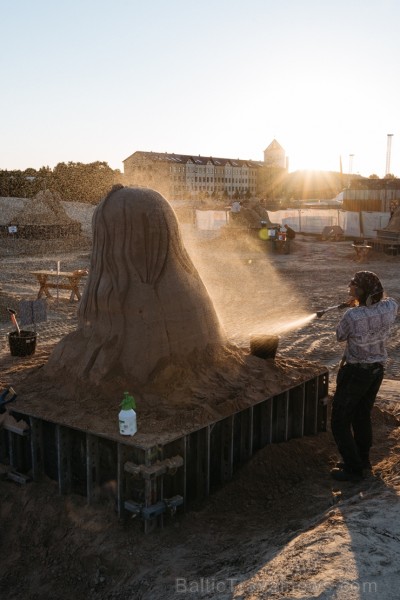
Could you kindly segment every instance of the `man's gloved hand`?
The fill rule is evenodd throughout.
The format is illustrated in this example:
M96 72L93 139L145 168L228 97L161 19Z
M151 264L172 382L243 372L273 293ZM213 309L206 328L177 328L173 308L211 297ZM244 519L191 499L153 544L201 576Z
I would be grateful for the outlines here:
M359 305L359 303L358 299L352 296L350 296L350 297L345 304L350 308L355 307Z

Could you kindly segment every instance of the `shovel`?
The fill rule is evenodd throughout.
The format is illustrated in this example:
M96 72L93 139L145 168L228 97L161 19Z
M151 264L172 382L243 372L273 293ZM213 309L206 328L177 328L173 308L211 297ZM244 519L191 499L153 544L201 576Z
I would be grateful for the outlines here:
M7 308L7 309L10 314L10 318L16 329L18 336L20 336L20 328L16 318L16 312L15 310L11 308Z
M0 415L5 413L6 412L5 405L11 402L15 399L17 395L15 391L11 386L4 391L0 394Z

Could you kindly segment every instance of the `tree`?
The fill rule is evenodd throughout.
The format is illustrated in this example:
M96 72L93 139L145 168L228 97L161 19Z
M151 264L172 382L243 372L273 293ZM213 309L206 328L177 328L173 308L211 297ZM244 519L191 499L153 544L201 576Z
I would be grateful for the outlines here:
M107 162L98 162L87 164L70 162L66 164L60 162L54 169L51 183L54 190L59 192L64 200L71 200L81 202L85 202L96 204L111 190L112 186L118 183L122 183L123 177L119 170L115 171L110 168Z
M26 171L15 170L13 171L0 171L0 196L11 197L30 197L34 194L36 182L35 176L36 172L33 168Z
M122 183L124 177L119 170L112 170L107 163L98 161L94 163L87 164L70 162L66 164L61 162L52 170L48 166L42 167L37 171L31 167L23 171L0 171L0 196L7 197L21 197L30 198L35 196L38 192L46 189L60 194L63 200L86 202L96 204L107 194L116 183Z

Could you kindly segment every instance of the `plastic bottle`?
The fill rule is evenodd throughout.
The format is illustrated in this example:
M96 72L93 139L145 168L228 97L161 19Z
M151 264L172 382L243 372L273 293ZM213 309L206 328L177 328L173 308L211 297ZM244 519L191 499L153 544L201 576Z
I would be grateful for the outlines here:
M121 404L121 410L119 413L119 426L120 434L133 436L137 431L137 423L136 414L135 410L136 406L134 398L128 392L124 392L124 397Z

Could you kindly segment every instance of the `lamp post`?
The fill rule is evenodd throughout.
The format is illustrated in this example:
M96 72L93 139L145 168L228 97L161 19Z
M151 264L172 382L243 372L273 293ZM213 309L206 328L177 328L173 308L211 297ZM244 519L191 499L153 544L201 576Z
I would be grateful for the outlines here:
M349 165L348 172L349 170L348 179L348 185L350 185L352 176L353 162L354 154L349 154Z
M393 134L387 134L387 144L386 163L386 168L385 175L386 175L390 174L390 170L391 152L391 146Z

